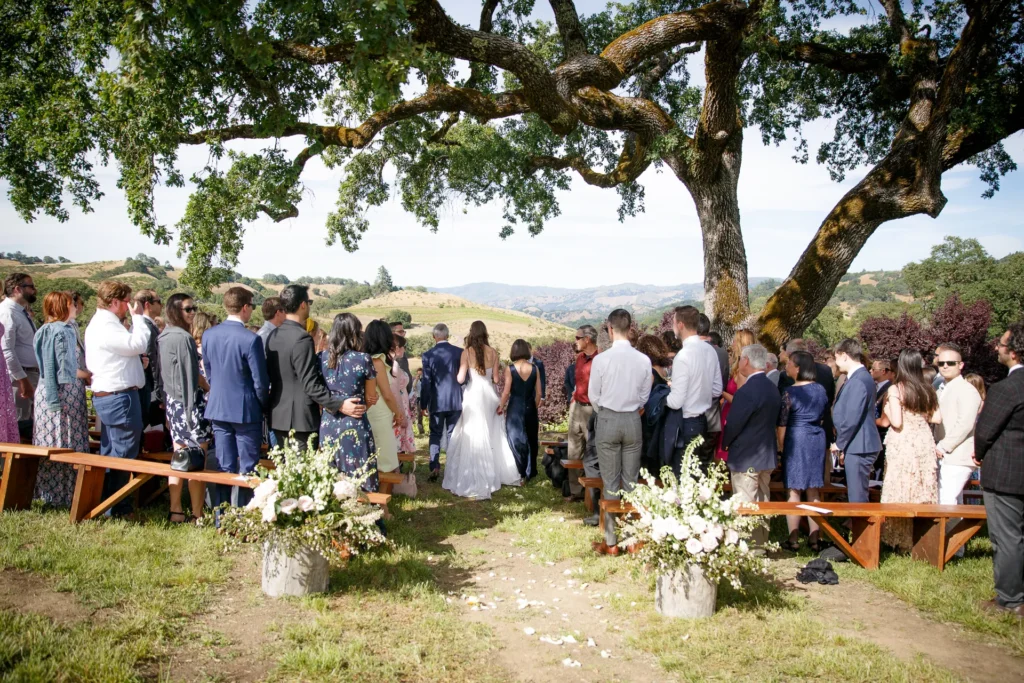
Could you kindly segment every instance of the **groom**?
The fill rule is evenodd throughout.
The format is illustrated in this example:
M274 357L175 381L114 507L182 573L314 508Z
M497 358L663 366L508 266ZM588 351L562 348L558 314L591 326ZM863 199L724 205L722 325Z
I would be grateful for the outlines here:
M439 457L442 434L445 433L449 442L453 430L462 413L462 388L458 382L458 378L462 349L448 343L449 331L445 324L439 323L433 329L433 337L436 345L422 355L423 374L420 400L422 409L429 410L430 435L429 436L430 470L429 481L437 481L440 469Z

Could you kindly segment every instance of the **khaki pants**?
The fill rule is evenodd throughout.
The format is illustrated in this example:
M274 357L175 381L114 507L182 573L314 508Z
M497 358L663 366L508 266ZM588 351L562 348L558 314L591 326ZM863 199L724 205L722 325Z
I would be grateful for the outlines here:
M582 460L586 449L588 430L588 424L594 407L573 402L570 406L568 436L567 434L568 448L567 459L572 460ZM579 470L568 470L568 478L570 486L570 490L573 495L581 495L582 487L579 483Z
M751 502L756 503L769 501L771 469L764 471L730 472L732 489L732 499L744 502ZM755 547L762 547L768 540L768 526L766 524L756 529L752 534Z

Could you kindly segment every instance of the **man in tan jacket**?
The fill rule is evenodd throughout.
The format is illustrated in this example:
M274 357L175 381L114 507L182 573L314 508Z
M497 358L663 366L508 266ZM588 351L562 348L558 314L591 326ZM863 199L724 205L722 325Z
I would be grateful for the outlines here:
M938 389L941 423L935 426L936 454L940 461L939 478L939 504L957 504L959 495L976 467L973 460L974 450L974 429L982 401L979 392L962 377L963 363L960 348L951 342L940 346L936 364L944 382Z

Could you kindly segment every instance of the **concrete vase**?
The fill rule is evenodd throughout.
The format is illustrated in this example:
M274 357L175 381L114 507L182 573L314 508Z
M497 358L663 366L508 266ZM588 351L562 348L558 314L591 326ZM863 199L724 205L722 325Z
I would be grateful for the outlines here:
M702 568L695 566L690 566L685 569L665 572L658 576L656 582L655 606L657 611L665 616L688 619L709 617L714 614L717 597L717 585L706 578Z
M329 563L321 554L305 547L293 555L288 555L276 544L267 541L264 545L262 576L262 589L265 594L272 597L291 596L302 596L326 591L329 584Z

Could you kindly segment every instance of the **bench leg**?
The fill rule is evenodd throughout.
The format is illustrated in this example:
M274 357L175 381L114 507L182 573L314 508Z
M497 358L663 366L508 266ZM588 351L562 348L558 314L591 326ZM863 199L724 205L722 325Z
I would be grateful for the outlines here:
M852 518L853 528L853 544L847 542L843 534L839 533L824 516L812 515L823 532L852 560L864 568L873 570L878 568L879 562L881 526L882 517Z
M951 530L947 531L947 542L945 553L944 562L947 563L951 560L959 549L965 545L967 541L979 532L984 524L986 520L978 519L962 519Z
M88 514L102 499L102 492L105 475L105 469L81 465L75 465L77 472L76 482L70 514L71 523L76 523L85 519Z
M3 453L4 462L3 477L0 481L0 511L26 509L30 508L36 482L39 461L37 457L21 458L12 453Z
M936 518L914 518L913 523L913 545L911 556L916 560L926 561L941 571L943 570L945 562L946 532L947 518L943 517Z
M592 489L589 487L584 487L584 501L586 509L592 514L594 510L594 501L592 493Z
M86 515L85 519L93 519L103 514L109 509L125 498L132 494L154 476L150 474L139 474L133 473L131 478L128 483L108 498L102 501L92 508Z

